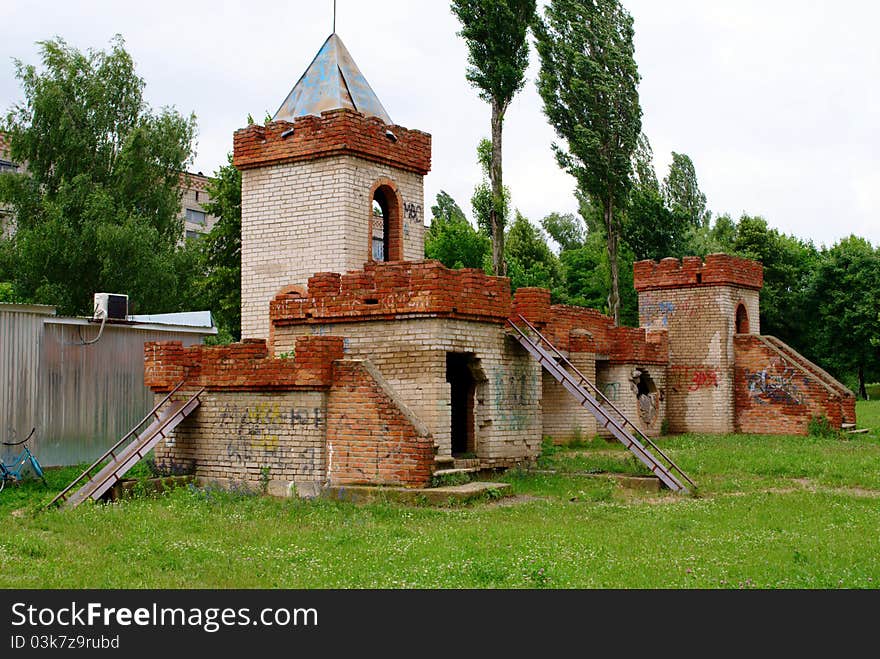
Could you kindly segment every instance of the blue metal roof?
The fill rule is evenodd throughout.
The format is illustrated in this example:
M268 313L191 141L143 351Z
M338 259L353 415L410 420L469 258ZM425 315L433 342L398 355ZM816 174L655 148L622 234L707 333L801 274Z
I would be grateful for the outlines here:
M310 65L294 87L272 119L292 121L298 117L309 115L320 115L322 111L345 108L355 110L369 116L377 117L387 124L393 124L389 116L338 35L334 33L327 39Z

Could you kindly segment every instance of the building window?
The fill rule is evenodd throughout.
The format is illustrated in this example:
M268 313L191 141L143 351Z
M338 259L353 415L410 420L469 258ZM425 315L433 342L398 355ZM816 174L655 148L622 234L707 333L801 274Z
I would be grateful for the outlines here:
M187 240L197 240L203 238L204 234L198 231L186 230L185 234Z
M19 168L17 167L19 166L9 161L4 160L0 160L0 173L11 172L17 172Z
M186 217L186 221L203 226L206 224L206 217L207 217L205 212L187 208L185 213Z
M381 237L375 237L374 235L372 246L372 256L374 261L379 262L384 262L385 246L384 239Z

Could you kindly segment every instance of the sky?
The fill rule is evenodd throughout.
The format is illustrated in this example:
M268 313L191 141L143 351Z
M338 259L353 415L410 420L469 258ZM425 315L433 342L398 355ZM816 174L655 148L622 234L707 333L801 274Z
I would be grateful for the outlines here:
M644 131L652 142L659 179L665 176L673 151L690 155L712 213L760 215L780 231L827 246L852 233L880 245L880 40L876 38L880 3L861 0L623 0L634 19ZM106 49L114 34L121 33L146 85L146 98L153 108L172 106L184 114L195 113L200 130L193 170L209 174L225 163L235 129L245 126L248 113L259 119L277 109L332 30L332 0L257 3L226 0L174 2L5 0L0 5L0 110L23 100L12 59L35 64L39 62L37 41L60 36L77 49ZM429 209L440 189L450 193L470 216L470 197L481 176L475 153L479 140L489 135L490 110L465 79L467 52L447 0L338 0L337 31L396 124L425 131L433 135L433 168L425 183L425 207ZM539 64L533 49L526 86L509 109L504 130L504 176L515 206L536 224L550 212L576 212L574 180L557 166L550 145L558 139L546 120L534 83Z

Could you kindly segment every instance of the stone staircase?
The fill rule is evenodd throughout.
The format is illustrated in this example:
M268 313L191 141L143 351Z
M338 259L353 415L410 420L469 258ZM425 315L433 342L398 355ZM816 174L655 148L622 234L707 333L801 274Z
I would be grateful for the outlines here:
M435 456L434 460L435 468L433 474L434 477L446 477L462 475L470 475L479 473L480 469L480 463L479 459L463 459L450 456Z
M768 335L759 335L757 338L791 365L807 375L818 381L830 391L839 401L842 421L841 430L850 433L864 433L868 430L858 430L856 424L856 414L855 409L856 397L854 393L827 372L776 337Z

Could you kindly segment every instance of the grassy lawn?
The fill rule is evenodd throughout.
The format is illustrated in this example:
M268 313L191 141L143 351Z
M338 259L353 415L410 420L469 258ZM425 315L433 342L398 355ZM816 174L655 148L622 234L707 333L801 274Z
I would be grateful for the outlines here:
M66 484L76 470L51 471L49 490L33 483L0 492L0 587L187 588L204 587L233 588L498 587L877 588L880 577L880 403L859 403L860 427L872 427L872 434L841 439L745 436L682 436L663 439L660 445L701 485L698 498L630 493L605 480L580 475L598 470L634 473L640 469L616 446L600 441L555 451L541 459L541 469L557 473L510 473L502 478L512 484L518 497L506 503L488 502L443 509L382 504L359 506L326 501L302 502L181 489L160 497L36 514L32 510Z

